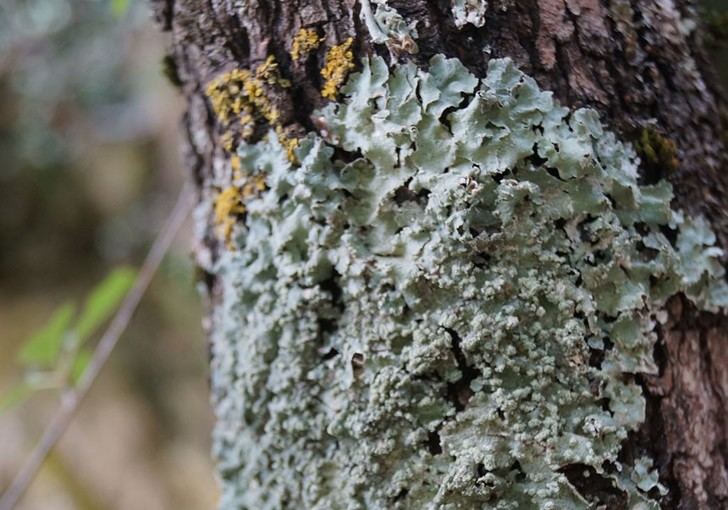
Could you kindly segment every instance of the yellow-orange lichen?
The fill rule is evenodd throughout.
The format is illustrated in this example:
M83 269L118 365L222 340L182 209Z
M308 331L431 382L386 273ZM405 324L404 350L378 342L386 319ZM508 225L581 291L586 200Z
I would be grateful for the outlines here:
M214 211L215 221L220 237L225 241L226 245L230 246L236 216L245 212L245 207L242 201L241 189L231 185L221 191L215 199Z
M258 66L255 71L255 77L263 81L269 85L276 85L285 88L290 87L290 81L281 77L279 71L277 62L274 56L269 55L263 63Z
M237 172L234 167L234 172L237 173L236 180L244 180L240 186L232 184L220 191L214 202L214 220L218 230L218 234L224 241L228 248L233 248L232 237L233 231L237 216L245 213L246 209L244 204L244 200L249 197L253 196L266 189L265 176L261 174L250 176L244 176L238 167ZM236 155L231 161L231 165L237 159L239 166L240 160Z
M331 48L327 53L324 67L321 70L321 75L325 80L321 93L323 97L330 99L335 99L339 89L350 71L354 68L353 57L353 52L350 50L353 43L353 38L349 38L342 43Z
M291 58L295 61L304 59L315 49L320 45L321 39L314 29L301 28L298 33L294 36L290 52Z
M273 104L269 96L270 89L279 88L286 88L290 86L290 82L280 76L277 62L273 56L270 56L253 71L246 69L235 69L222 74L211 81L206 88L206 92L218 121L222 124L227 124L234 118L238 118L242 128L242 138L248 138L253 135L256 119L261 119L274 126L279 123L280 113Z
M290 161L295 162L295 150L298 145L298 138L288 136L282 124L280 112L274 105L270 98L270 93L278 89L290 87L290 81L281 77L275 57L270 56L252 71L248 69L235 69L218 76L207 85L206 92L214 112L220 124L229 125L233 119L237 119L241 127L234 131L244 140L248 140L254 135L257 122L264 122L275 129L280 142L284 147ZM223 148L229 152L233 152L233 131L226 131L221 138ZM242 176L240 170L235 168L240 164L232 160L233 175Z
M219 122L226 124L233 116L237 116L244 112L247 113L252 113L252 105L242 95L243 84L250 79L251 73L247 70L234 69L219 76L212 80L208 85L206 89L206 93L210 101L213 110Z
M295 155L295 150L299 144L299 139L295 137L290 136L281 126L276 126L276 132L277 136L280 143L283 147L285 149L288 160L293 163L297 163L297 159Z
M231 167L233 179L235 181L241 180L243 178L242 169L241 158L237 155L233 155L230 160Z
M247 198L256 194L266 189L265 179L265 175L261 174L256 174L258 175L248 176L242 186L241 191L243 199Z
M233 133L229 131L226 131L221 137L221 142L223 147L225 151L230 152L234 151L233 150Z

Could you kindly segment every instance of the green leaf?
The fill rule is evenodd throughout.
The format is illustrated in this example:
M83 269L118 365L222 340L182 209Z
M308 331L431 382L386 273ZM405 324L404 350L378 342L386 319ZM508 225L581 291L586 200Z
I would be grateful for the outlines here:
M46 367L53 366L57 359L61 349L67 330L70 325L76 310L75 304L68 302L56 309L50 320L44 328L33 335L24 343L19 353L18 358L23 364L30 365L38 365Z
M111 0L111 12L114 17L118 19L122 17L126 14L129 9L131 2L130 0Z
M92 358L92 353L89 349L82 348L76 355L71 370L71 379L74 385L77 385L85 372Z
M102 324L111 316L133 284L136 274L133 269L126 267L121 267L113 270L89 295L75 329L78 336L79 346Z
M3 414L19 404L30 396L33 390L32 387L24 383L20 383L12 388L4 395L0 399L0 414Z

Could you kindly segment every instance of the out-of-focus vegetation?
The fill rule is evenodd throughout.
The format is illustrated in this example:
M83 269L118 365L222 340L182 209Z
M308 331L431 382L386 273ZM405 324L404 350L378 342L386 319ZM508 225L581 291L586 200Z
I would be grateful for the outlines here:
M152 203L136 203L139 190L150 193L161 176L148 170L175 158L153 146L161 128L173 126L177 105L160 94L172 96L171 90L159 90L161 57L159 43L143 3L138 1L122 13L117 3L103 0L6 0L0 3L0 132L0 232L6 245L0 252L0 274L6 279L15 279L27 287L29 283L47 286L49 279L74 278L78 271L87 272L89 263L99 255L122 260L146 243L135 227L147 224L144 207L153 207ZM54 257L45 257L51 246Z
M728 94L728 58L728 2L724 0L704 0L701 4L701 16L703 20L705 29L703 34L706 47L710 58L715 65L718 79L722 86L723 95L720 109L724 144L728 145Z
M136 272L128 267L120 267L115 269L88 294L83 308L79 311L76 303L69 301L62 304L54 311L48 323L31 336L20 346L17 358L24 370L23 378L0 399L0 413L20 404L37 392L47 390L63 391L76 386L85 372L92 357L92 347L88 345L90 339L96 332L98 328L108 321L133 285Z
M102 282L109 269L122 263L137 268L174 200L185 173L179 161L177 125L182 101L162 75L163 39L151 21L147 5L140 0L2 0L0 8L0 395L6 395L24 376L21 361L41 366L53 355L58 332L81 331L91 341L106 312L81 324L86 296ZM209 452L210 413L207 401L207 357L187 240L181 239L165 261L137 315L75 421L22 502L21 509L208 509L214 507L217 494ZM0 415L0 491L6 486L39 437L58 402L57 392L41 393ZM72 321L69 301L80 305Z

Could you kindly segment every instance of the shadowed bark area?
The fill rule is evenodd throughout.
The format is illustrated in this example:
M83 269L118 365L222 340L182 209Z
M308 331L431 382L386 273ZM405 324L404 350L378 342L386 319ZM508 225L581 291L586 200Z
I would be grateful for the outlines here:
M647 184L666 177L675 187L675 206L709 218L721 246L728 247L728 178L715 88L701 48L701 31L692 2L676 0L551 0L491 1L484 26L456 28L449 0L389 0L406 21L417 21L419 53L399 57L425 67L432 54L441 53L458 58L478 76L483 76L490 58L509 57L568 107L592 106L623 139L634 142L643 159L642 178ZM189 107L183 123L187 133L186 157L199 189L199 201L212 201L216 191L211 187L212 170L228 157L204 91L208 82L222 72L235 68L252 68L274 54L284 77L293 84L272 98L281 113L281 124L296 131L321 130L311 113L326 102L320 94L326 49L351 37L356 58L375 53L391 58L384 45L373 45L359 15L360 5L356 0L278 0L244 1L153 0L160 25L171 34L172 59ZM648 400L647 422L639 433L633 435L623 451L626 458L648 452L657 460L661 481L671 489L662 506L676 509L725 508L728 504L728 332L728 321L722 317L696 311L685 299L674 298L669 307L670 321L663 327L655 354L660 366L660 375L643 380ZM315 29L325 42L307 58L293 62L289 54L293 37L303 27ZM202 268L210 267L221 247L214 233L212 217L205 228L198 232L197 260ZM206 281L210 308L217 303L215 278ZM607 490L597 485L571 480L583 492Z

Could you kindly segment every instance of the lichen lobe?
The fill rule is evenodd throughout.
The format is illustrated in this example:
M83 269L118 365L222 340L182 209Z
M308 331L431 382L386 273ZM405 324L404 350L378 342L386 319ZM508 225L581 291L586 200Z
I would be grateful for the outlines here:
M634 374L656 372L652 352L660 307L668 297L682 290L704 308L726 306L728 298L713 234L703 220L688 220L670 209L671 190L667 182L638 186L636 154L602 126L595 111L564 109L508 60L492 60L483 80L472 75L456 60L435 56L427 72L407 63L389 69L380 57L369 59L341 90L344 100L325 107L326 139L311 134L300 143L293 163L273 132L267 142L238 147L242 166L265 180L266 190L247 199L233 250L225 251L216 270L225 275L224 300L215 317L212 383L218 420L214 445L224 483L221 508L395 508L582 509L597 505L573 486L564 472L579 465L610 481L631 508L659 508L660 488L648 458L629 466L617 461L623 439L644 420L644 400ZM679 230L675 246L662 233L667 229Z

